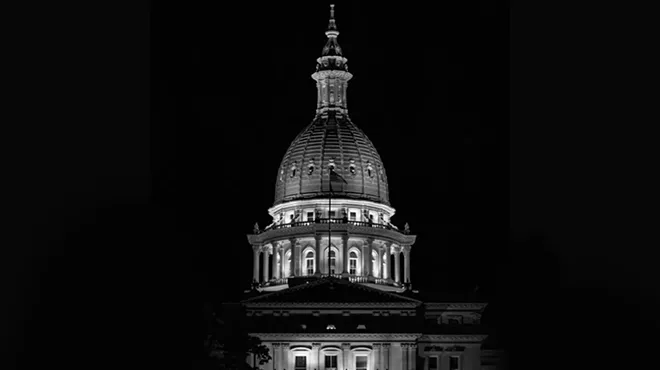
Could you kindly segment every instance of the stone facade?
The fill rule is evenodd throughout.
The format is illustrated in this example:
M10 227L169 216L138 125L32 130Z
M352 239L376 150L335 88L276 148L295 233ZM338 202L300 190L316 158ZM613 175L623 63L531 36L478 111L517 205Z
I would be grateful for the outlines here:
M429 297L411 289L412 252L416 239L406 223L403 231L390 222L396 211L389 205L387 180L382 162L373 144L348 118L346 91L350 74L337 39L338 33L332 9L327 41L313 77L318 87L316 119L291 144L278 171L274 206L268 210L273 222L262 230L255 224L254 233L247 236L253 251L253 288L245 299L234 306L239 308L230 319L241 323L251 335L259 338L269 348L272 359L264 366L264 370L472 370L500 368L501 352L481 349L486 336L481 325L481 316L488 304L471 299L449 300L445 297Z

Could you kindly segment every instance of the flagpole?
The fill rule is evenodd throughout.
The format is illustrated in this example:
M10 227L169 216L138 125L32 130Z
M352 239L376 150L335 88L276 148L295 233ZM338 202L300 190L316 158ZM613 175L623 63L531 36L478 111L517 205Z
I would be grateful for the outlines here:
M329 200L328 221L328 226L329 224L328 231L329 238L328 245L328 258L327 262L328 266L328 276L330 276L330 259L331 237L331 207L332 187L332 183L331 185L332 178L331 174L333 170L331 168L329 175L329 187L330 191L329 196Z

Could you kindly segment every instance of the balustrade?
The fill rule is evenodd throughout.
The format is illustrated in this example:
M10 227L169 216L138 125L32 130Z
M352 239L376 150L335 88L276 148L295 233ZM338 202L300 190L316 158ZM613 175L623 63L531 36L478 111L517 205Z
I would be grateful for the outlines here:
M297 227L306 226L311 226L315 224L348 224L356 226L363 226L383 229L392 230L402 233L404 233L394 227L390 224L386 224L376 223L369 221L351 221L344 218L319 218L313 221L300 221L287 223L275 224L270 226L263 230L259 230L258 234L259 233L277 229Z

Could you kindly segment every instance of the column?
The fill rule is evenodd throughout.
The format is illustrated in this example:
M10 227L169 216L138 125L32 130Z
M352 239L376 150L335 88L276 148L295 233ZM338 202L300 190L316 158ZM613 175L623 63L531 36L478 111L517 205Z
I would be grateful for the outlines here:
M366 239L367 247L367 276L373 276L373 266L372 259L373 243L374 239L372 238L368 238Z
M343 265L342 272L344 276L348 276L349 270L349 261L348 246L349 236L347 232L346 234L342 235L342 251L343 255L342 257Z
M395 247L394 249L394 253L395 273L395 281L396 283L400 283L401 279L400 278L400 247Z
M424 364L423 369L424 370L429 370L429 362L430 356L426 355L428 356L423 357Z
M287 363L288 357L287 352L289 344L287 343L280 343L279 353L278 362L278 369L282 369L283 370L287 368Z
M283 246L281 244L279 247L280 258L279 273L278 271L280 279L281 278L285 278L287 276L284 276L284 267L283 269L285 262L285 250Z
M378 267L377 276L378 278L382 278L383 277L383 273L384 267L383 260L382 255L383 257L383 248L377 248L378 257L377 261Z
M407 245L403 247L404 259L405 257L404 266L404 273L405 279L404 277L404 282L409 283L410 281L410 254L411 246Z
M409 348L410 348L410 360L411 365L410 369L412 370L416 370L417 350L417 344L415 343L411 343Z
M373 354L374 364L372 368L373 369L378 370L382 370L380 365L381 361L381 344L379 343L374 343L373 346Z
M322 239L321 235L316 235L315 238L315 275L319 275L322 273L321 270L321 256L322 252L321 247L321 239Z
M384 356L383 369L381 370L389 370L391 362L390 357L390 343L383 343L383 358Z
M291 266L290 268L291 276L297 276L296 273L296 267L298 258L297 257L295 248L296 240L295 238L294 238L289 239L289 240L291 244L290 248L291 254Z
M406 343L401 343L402 366L402 370L409 370L408 363L408 344Z
M383 274L383 275L384 280L389 278L390 270L390 260L391 242L385 243L385 247L384 251L386 258Z
M272 361L273 367L272 365L273 370L281 370L281 368L279 365L279 360L280 356L279 352L280 348L280 343L273 343L272 346Z
M272 245L272 260L271 262L272 268L271 268L273 276L273 279L277 279L280 277L279 274L279 270L277 267L277 258L279 255L279 251L278 253L279 246L277 242L273 242Z
M353 369L353 365L351 364L351 360L349 356L350 343L342 343L341 348L342 346L342 366L339 370L351 370Z
M285 366L284 364L283 369L287 369L289 370L294 369L294 360L292 351L290 350L290 346L288 343L284 345L283 349L284 355L286 359L285 362Z
M320 353L321 343L312 343L312 350L310 358L310 364L308 364L308 369L313 370L320 370L321 368L320 357Z
M259 260L260 246L257 245L253 245L253 280L257 282L259 282Z
M263 281L268 283L269 279L269 264L268 257L270 253L270 248L266 245L263 249L262 253L263 257Z

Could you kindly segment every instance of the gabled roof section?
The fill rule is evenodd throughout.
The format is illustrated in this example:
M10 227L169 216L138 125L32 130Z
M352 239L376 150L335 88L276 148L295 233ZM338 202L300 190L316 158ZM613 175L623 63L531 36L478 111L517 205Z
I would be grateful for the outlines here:
M241 303L248 304L271 303L307 303L311 304L318 303L346 303L350 304L357 303L361 304L396 303L400 303L408 305L413 304L422 304L421 301L393 293L383 291L362 285L358 283L352 283L346 279L340 279L328 277L280 291L254 297L245 300Z

